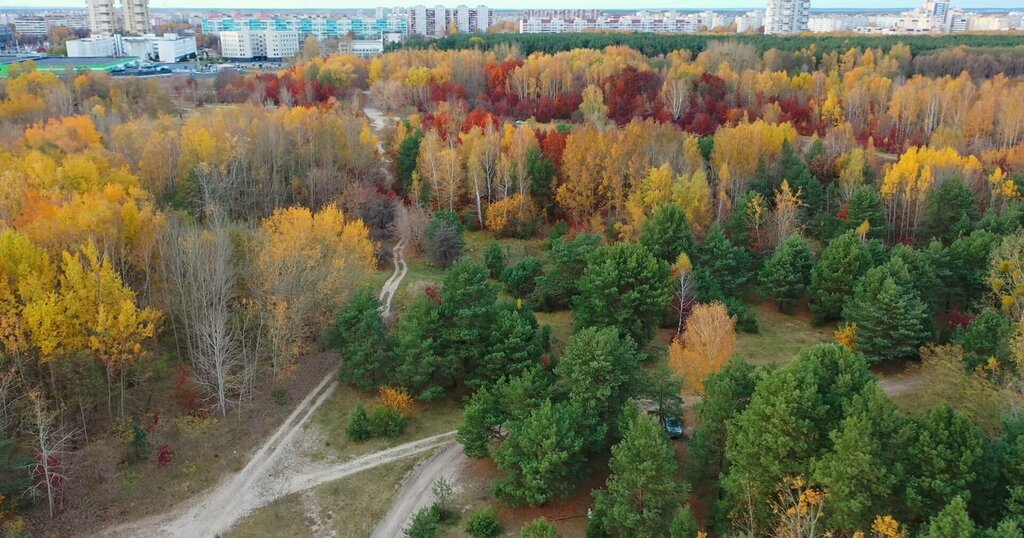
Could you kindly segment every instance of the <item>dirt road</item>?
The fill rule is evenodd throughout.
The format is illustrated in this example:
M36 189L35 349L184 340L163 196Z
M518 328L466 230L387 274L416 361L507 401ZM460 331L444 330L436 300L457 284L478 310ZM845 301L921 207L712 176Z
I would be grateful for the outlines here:
M457 477L467 459L460 444L453 443L435 453L432 457L418 465L405 480L400 490L396 495L387 513L374 529L371 538L391 538L402 535L403 531L408 525L417 511L431 505L436 501L430 486L440 477L445 477L454 483L458 482Z
M297 406L284 422L253 455L248 464L238 473L230 477L200 500L178 509L129 524L105 530L102 534L112 536L174 536L191 537L212 536L233 524L239 514L249 510L242 501L253 489L255 483L267 475L282 453L297 436L319 407L327 400L337 387L336 374L332 370Z
M395 268L393 275L386 281L379 296L381 307L381 314L386 319L390 317L392 300L402 280L408 271L408 266L404 258L404 241L400 240L395 246L393 250L393 256Z

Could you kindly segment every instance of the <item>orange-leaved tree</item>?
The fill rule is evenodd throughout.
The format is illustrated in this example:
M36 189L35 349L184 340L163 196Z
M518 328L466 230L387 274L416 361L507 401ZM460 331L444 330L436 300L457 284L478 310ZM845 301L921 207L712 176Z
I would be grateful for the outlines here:
M674 339L669 349L669 365L683 376L686 390L701 394L704 388L704 382L708 375L718 371L726 364L736 348L737 340L735 329L735 319L729 315L725 305L719 302L695 305L686 323L686 327L681 338Z

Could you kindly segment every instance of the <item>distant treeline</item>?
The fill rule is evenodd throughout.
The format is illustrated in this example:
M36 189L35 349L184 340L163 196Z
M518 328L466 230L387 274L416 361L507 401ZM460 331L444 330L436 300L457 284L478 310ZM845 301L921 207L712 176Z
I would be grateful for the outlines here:
M885 52L898 43L908 44L914 56L932 51L963 46L975 48L1010 47L1024 47L1024 38L1019 34L963 34L944 36L910 36L824 35L774 36L755 34L737 34L721 35L699 34L664 35L644 33L608 33L521 34L505 33L479 35L463 34L428 40L410 40L404 46L412 48L425 48L433 46L443 50L475 48L492 48L500 44L515 43L525 55L535 52L555 53L580 48L598 49L615 45L626 45L652 57L666 54L675 50L686 49L695 54L702 52L712 40L732 40L751 44L761 53L771 49L793 52L805 50L812 46L814 54L819 57L834 52L840 54L852 48L880 48Z

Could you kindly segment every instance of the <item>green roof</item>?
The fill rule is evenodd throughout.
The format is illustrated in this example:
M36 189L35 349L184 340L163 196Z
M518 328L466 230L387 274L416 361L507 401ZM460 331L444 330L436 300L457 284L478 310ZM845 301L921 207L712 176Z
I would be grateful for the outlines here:
M139 61L138 57L84 57L76 58L52 56L41 58L27 58L11 59L14 57L4 57L5 61L0 61L0 77L8 77L10 65L23 61L31 60L35 62L39 71L58 72L63 72L69 69L74 71L83 70L89 70L110 71L116 68L123 67Z

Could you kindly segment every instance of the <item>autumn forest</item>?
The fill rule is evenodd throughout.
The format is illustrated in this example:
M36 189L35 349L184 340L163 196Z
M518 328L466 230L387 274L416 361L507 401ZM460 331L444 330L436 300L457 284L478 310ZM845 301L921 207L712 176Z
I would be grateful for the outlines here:
M313 461L362 455L442 433L484 479L459 484L470 516L435 482L436 503L409 515L408 536L560 536L1004 538L1024 536L1024 55L1018 36L753 38L594 35L453 37L402 47L371 59L327 53L311 43L281 72L221 70L216 77L116 78L102 72L54 73L17 63L0 86L0 524L7 536L118 535L118 525L187 504L243 465L325 375L340 387L312 420L321 433ZM383 483L381 518L400 479Z

